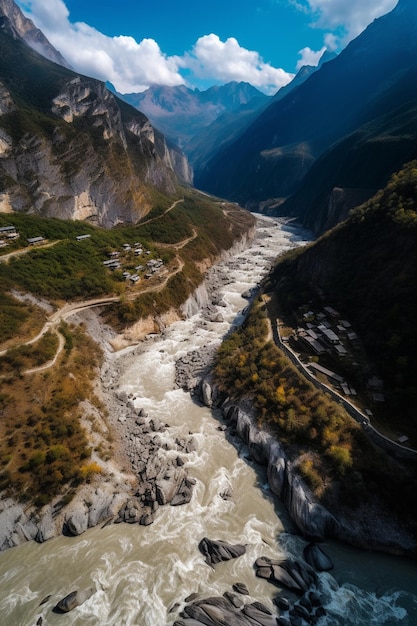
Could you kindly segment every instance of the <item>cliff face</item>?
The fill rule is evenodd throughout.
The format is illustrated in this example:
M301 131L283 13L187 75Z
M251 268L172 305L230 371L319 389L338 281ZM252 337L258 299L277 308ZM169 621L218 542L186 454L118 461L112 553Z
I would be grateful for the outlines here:
M69 68L69 66L64 57L57 51L43 34L34 24L30 19L26 18L20 9L13 0L0 0L0 17L6 17L13 26L13 32L15 36L24 40L26 44L51 61Z
M191 173L186 159L179 150L167 145L164 136L153 128L145 116L116 97L99 81L79 75L49 62L11 37L6 28L0 34L3 55L0 60L0 211L23 211L67 219L86 219L105 227L110 227L120 222L135 223L151 209L154 189L167 196L174 193L179 179L185 183L190 182Z
M386 525L380 522L379 513L365 512L362 516L351 519L341 511L337 510L330 511L317 502L297 470L297 460L291 460L279 441L266 432L257 428L254 410L249 401L242 400L234 402L220 394L209 375L199 384L199 397L207 407L221 407L222 414L228 425L248 447L252 459L257 463L266 467L268 483L272 493L278 497L286 507L290 516L303 536L311 540L319 541L331 537L362 548L402 554L415 554L417 547L414 539L391 531L388 521Z

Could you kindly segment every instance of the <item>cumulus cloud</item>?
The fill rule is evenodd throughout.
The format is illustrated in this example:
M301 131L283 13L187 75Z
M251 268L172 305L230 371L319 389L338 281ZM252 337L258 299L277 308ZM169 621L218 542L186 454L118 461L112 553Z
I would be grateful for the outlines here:
M191 70L196 77L203 78L209 76L216 81L228 82L233 81L246 81L268 93L274 93L292 79L293 75L279 68L274 67L264 62L258 52L248 50L240 46L237 40L231 36L224 42L214 33L199 37L191 52L185 54L179 61L180 66Z
M139 92L154 84L173 86L182 84L186 82L181 70L185 73L191 85L194 77L209 82L246 81L268 93L274 93L293 78L293 75L264 62L258 52L247 50L241 47L236 39L230 38L223 43L217 35L211 34L199 38L191 51L178 56L168 56L164 54L155 40L146 38L139 42L132 37L124 35L109 37L83 22L70 22L70 14L64 0L18 0L19 4L76 71L113 83L120 93Z
M339 30L339 43L346 45L351 39L355 37L367 27L374 19L387 13L394 8L398 0L365 0L290 0L290 3L294 5L297 9L311 14L313 19L313 25L322 29Z
M327 48L326 45L317 51L313 51L310 47L306 47L299 51L301 57L297 63L296 69L298 70L302 67L307 65L312 66L318 66L320 59Z
M138 43L133 37L127 36L108 37L89 25L81 22L71 23L69 19L69 12L63 0L26 0L20 3L28 16L32 18L36 25L77 71L113 83L118 91L125 93L142 91L152 84L179 85L185 82L178 70L178 63L174 57L169 57L162 52L158 44L152 39L144 39Z

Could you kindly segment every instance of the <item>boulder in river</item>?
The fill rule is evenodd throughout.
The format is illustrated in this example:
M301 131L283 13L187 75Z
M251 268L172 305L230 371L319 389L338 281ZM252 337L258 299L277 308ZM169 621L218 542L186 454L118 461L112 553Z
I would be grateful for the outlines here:
M315 543L310 543L303 549L303 556L307 563L317 571L321 572L331 570L334 566L332 561L328 555Z
M238 593L244 595L249 595L249 591L247 587L244 583L238 582L237 582L233 584L233 590Z
M222 597L212 597L205 599L198 600L186 606L180 616L181 620L175 621L174 626L266 626L276 626L277 615L270 610L269 608L258 602L249 603L242 606L242 602L236 604L232 599L237 597L232 594L226 594Z
M256 574L258 577L267 579L274 583L282 585L295 592L301 594L305 593L311 586L317 582L317 576L313 569L307 564L294 559L277 560L273 560L267 557L261 557L255 562Z
M94 592L94 588L90 588L81 591L77 590L73 591L59 601L55 607L54 606L53 612L60 613L66 613L81 605L92 596Z
M226 561L241 556L246 552L246 548L244 545L238 544L233 545L219 540L212 540L205 537L199 543L199 549L205 558L207 564L212 566L222 561Z

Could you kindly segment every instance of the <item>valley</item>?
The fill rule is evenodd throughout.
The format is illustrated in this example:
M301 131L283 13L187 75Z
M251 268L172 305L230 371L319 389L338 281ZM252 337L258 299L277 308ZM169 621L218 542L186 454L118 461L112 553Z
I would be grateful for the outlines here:
M152 23L153 4L117 9L106 34L73 16L106 22L111 9L89 3L46 3L0 0L0 612L4 626L111 624L129 626L407 626L417 623L415 560L417 556L417 388L414 375L417 370L417 6L414 0L388 0L390 11L363 3L337 14L335 3L269 3L268 13L303 25L302 38L313 29L323 39L300 49L291 72L275 67L230 35L223 41L217 29L229 22L233 33L252 15L248 36L260 36L254 24L263 19L262 47L270 44L269 27L276 49L295 44L297 31L288 27L288 41L264 14L241 4L237 20L230 6L210 7L209 18L221 20L192 44L187 31L203 7L195 5L184 21L183 56L167 54L152 35L175 9L175 28L170 24L165 36L179 37L182 7L162 2ZM142 41L115 31L129 13L128 31L140 23ZM209 70L217 76L210 86L204 76Z
M101 379L115 436L113 446L121 445L124 453L134 449L128 434L138 428L129 415L133 406L136 416L141 413L146 424L161 422L168 425L165 432L156 433L163 444L161 458L176 458L179 453L175 441L193 437L196 449L182 455L187 473L197 481L190 502L179 507L160 506L152 525L102 523L76 537L61 536L39 544L31 541L3 553L0 558L0 574L3 580L0 603L5 625L32 622L41 618L52 625L63 620L50 609L72 589L92 590L91 597L64 617L69 624L80 624L84 622L174 624L188 603L185 599L195 592L200 598L223 595L237 580L247 586L250 596L242 597L247 605L257 600L272 612L276 595L290 596L291 604L297 603L297 597L254 576L253 562L261 555L282 559L290 555L299 558L306 543L299 535L280 501L270 493L263 468L251 459L251 454L217 411L212 412L183 390L175 387L175 370L177 361L191 361L196 350L201 357L210 353L210 347L218 345L230 326L242 323L247 300L240 295L255 288L277 253L305 241L306 232L283 225L278 228L270 221L260 219L257 237L251 245L213 268L207 276L206 291L202 291L192 306L193 314L140 344L115 353L111 347L113 333L105 327L94 309L80 315L79 319L101 343L105 356L101 372ZM413 565L395 557L364 553L328 540L322 546L334 561L335 570L320 574L319 590L328 618L335 624L369 624L369 619L378 620L381 613L392 620L414 615ZM204 536L213 536L235 543L246 543L246 555L213 568L206 566L196 544ZM128 479L126 464L119 475L113 464L108 467L120 491ZM104 477L92 475L86 498L90 501ZM40 560L45 565L41 576L37 565ZM354 623L346 620L346 615L354 616Z

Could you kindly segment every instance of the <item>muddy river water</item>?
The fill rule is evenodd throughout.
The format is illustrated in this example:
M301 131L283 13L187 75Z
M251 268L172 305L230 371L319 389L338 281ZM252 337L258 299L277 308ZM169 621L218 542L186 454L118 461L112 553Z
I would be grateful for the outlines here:
M264 473L246 458L244 447L219 430L220 417L195 401L190 394L174 387L175 361L192 350L219 343L231 324L239 322L247 302L241 294L258 284L276 253L305 242L306 233L290 225L261 217L258 222L258 236L249 248L225 262L216 270L223 273L221 317L216 321L204 320L199 311L188 319L174 324L159 337L149 340L145 351L116 353L114 357L121 375L117 382L119 389L135 396L137 404L149 414L167 423L177 436L194 434L198 449L185 457L187 470L196 481L191 503L178 507L161 507L154 523L150 527L122 524L92 529L76 538L62 536L42 544L31 542L0 554L0 624L4 626L34 626L41 616L45 625L170 626L177 619L185 598L194 592L209 595L221 595L237 581L246 583L252 598L270 606L278 590L266 581L255 577L253 567L256 558L263 555L275 558L285 555L301 556L305 542L298 535L281 504L269 491ZM320 587L327 599L327 616L322 618L320 625L366 626L417 625L417 565L406 559L364 552L335 542L326 542L323 547L336 565L331 574L320 574ZM248 545L245 556L211 568L206 565L197 547L203 536ZM84 604L65 615L54 614L51 610L58 600L73 590L93 587L94 593ZM222 497L226 490L233 494L229 500ZM52 598L40 606L40 601L50 594Z

